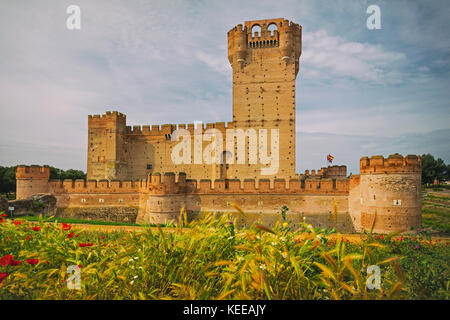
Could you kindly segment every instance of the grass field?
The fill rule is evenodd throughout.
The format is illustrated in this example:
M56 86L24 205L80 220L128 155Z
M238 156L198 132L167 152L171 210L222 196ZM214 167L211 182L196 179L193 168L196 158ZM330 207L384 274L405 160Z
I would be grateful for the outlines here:
M321 231L303 222L300 228L292 229L287 222L278 225L272 230L257 224L249 228L237 228L233 216L216 217L209 215L203 219L189 223L182 217L174 231L163 228L146 228L138 232L122 232L77 231L68 224L33 222L3 218L0 224L0 299L326 299L449 299L449 265L450 251L447 241L431 241L422 236L394 239L390 236L366 235L362 241L356 242L345 240L338 234L331 240ZM366 284L371 280L366 268L377 264L381 273L380 288L369 290ZM71 276L67 271L71 266L80 271L80 290L68 288L67 282Z
M446 236L450 236L450 190L443 189L442 191L433 191L433 189L426 189L426 192L423 193L422 208L422 225L427 228L429 228L432 233Z

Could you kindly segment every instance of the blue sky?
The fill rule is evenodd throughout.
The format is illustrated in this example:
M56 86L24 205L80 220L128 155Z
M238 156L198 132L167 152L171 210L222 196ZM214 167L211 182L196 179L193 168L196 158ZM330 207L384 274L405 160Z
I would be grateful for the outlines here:
M0 165L31 164L47 164L65 169L72 168L86 170L87 115L103 113L107 110L117 110L126 114L128 125L230 121L232 117L232 75L227 56L227 31L238 24L250 20L284 17L303 26L303 48L296 90L297 172L325 167L328 152L335 156L334 164L346 164L349 172L359 173L359 157L381 154L386 156L393 153L414 154L430 153L450 163L450 18L450 6L447 1L354 1L344 0L324 1L200 1L135 1L27 1L12 0L0 2ZM67 8L71 3L81 7L81 30L71 31L66 28ZM377 4L381 10L381 30L367 30L367 6Z

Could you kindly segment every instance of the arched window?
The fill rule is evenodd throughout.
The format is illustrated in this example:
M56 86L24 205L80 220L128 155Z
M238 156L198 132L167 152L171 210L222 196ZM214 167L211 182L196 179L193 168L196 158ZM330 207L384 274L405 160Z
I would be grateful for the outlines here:
M271 23L268 27L268 31L270 31L272 37L274 35L274 31L277 30L278 30L278 28L276 24L275 23Z
M256 25L253 26L251 30L252 34L252 37L258 36L258 38L261 34L261 28L260 26L256 24Z

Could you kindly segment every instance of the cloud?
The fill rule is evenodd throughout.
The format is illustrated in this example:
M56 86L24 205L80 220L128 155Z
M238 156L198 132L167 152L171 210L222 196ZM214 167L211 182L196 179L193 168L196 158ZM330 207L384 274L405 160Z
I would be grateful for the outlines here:
M346 40L338 36L331 36L324 29L319 31L307 33L303 35L303 42L302 63L305 80L321 80L328 79L339 80L348 79L359 81L391 84L400 81L399 74L391 71L406 62L406 55L400 52L391 52L379 45L374 45Z

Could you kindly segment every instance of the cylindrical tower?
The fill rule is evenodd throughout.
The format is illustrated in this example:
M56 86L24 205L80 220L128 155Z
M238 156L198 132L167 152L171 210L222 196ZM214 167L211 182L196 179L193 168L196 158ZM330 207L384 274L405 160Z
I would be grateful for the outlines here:
M286 60L290 59L294 48L293 37L292 33L293 31L290 26L288 20L286 20L281 23L280 24L279 38L280 44L280 52L282 60Z
M245 61L247 56L247 30L245 26L244 29L242 24L239 24L228 32L228 56L230 64L238 63L241 67L245 65Z
M373 232L378 233L389 233L398 231L402 232L417 228L421 225L421 158L415 155L409 155L404 158L400 154L391 155L386 159L382 156L363 157L360 161L361 228L369 232L373 225Z
M137 219L137 223L145 223L150 224L154 223L159 224L166 223L171 220L177 223L180 213L180 211L185 201L186 196L184 192L186 185L186 173L179 173L178 182L175 182L175 173L164 173L164 182L161 182L161 176L158 172L151 175L150 183L147 187L147 190L141 190L141 194L140 207Z
M49 185L50 171L49 167L44 167L36 165L28 166L20 165L16 167L16 199L19 200L25 199L33 195L41 193L49 193Z

